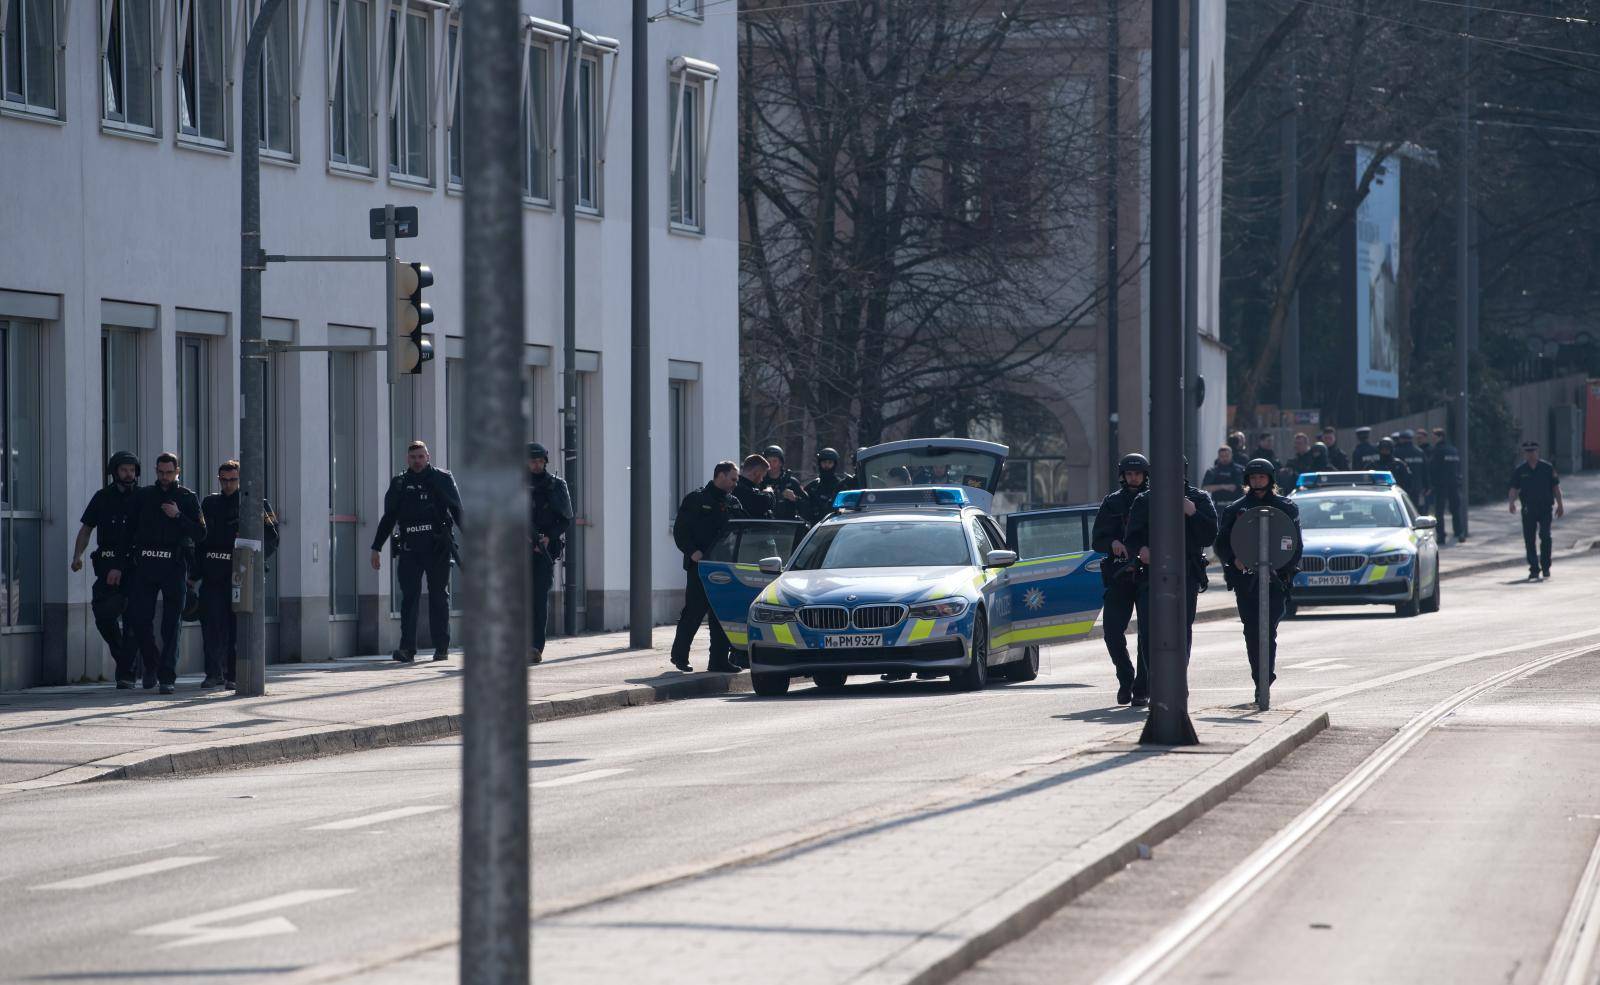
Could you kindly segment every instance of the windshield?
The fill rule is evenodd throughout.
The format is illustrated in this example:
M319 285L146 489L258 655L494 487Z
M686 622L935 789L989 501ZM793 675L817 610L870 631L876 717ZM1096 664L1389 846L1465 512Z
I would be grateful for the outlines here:
M1363 496L1323 496L1299 500L1301 525L1303 529L1336 529L1374 527L1407 527L1408 523L1398 503L1388 496L1367 495Z
M788 569L793 570L882 567L921 567L967 565L973 563L963 525L957 522L916 520L895 521L883 520L826 525L818 528L802 546Z
M995 456L968 449L923 449L912 451L896 452L873 457L861 466L865 488L886 488L910 485L953 485L992 491L997 462Z

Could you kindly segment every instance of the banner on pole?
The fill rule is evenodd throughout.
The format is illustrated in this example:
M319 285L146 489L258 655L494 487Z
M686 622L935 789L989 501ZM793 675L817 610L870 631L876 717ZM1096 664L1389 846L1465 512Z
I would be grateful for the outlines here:
M1356 251L1357 393L1397 399L1399 393L1400 317L1400 226L1401 158L1393 155L1381 163L1368 192L1356 211ZM1370 147L1355 147L1355 175L1358 182L1374 156Z

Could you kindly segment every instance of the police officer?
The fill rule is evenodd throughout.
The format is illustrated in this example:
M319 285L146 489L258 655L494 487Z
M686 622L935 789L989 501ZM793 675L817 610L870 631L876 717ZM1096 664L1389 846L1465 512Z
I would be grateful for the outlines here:
M1331 426L1327 426L1322 429L1321 442L1326 452L1328 469L1335 471L1347 471L1350 467L1350 460L1344 451L1337 444L1337 430Z
M1218 530L1218 516L1212 497L1206 492L1193 486L1185 478L1183 507L1184 515L1184 552L1187 626L1186 661L1192 645L1192 626L1196 615L1198 594L1208 588L1206 551L1214 543ZM1136 496L1130 509L1125 546L1146 568L1150 563L1149 493L1147 489ZM1148 650L1147 624L1141 617L1138 630L1140 660L1144 660ZM1145 573L1141 578L1142 611L1148 611L1148 577Z
M232 555L239 524L240 492L240 466L238 460L228 460L218 467L217 478L221 492L205 497L200 506L206 526L206 537L198 545L197 573L201 580L199 591L200 615L204 644L205 676L201 688L236 688L237 640L237 619L232 607ZM263 558L272 558L280 542L276 519L269 504L263 501Z
M1357 471L1366 471L1375 469L1380 452L1377 446L1370 442L1372 428L1365 426L1356 428L1357 443L1351 453L1350 460L1350 467Z
M1269 431L1263 431L1258 433L1257 446L1250 454L1250 460L1261 459L1272 463L1275 471L1281 467L1281 460L1279 455L1273 448L1274 441L1273 434Z
M82 556L93 530L97 538L97 548L91 557L95 580L92 591L91 609L97 629L110 649L115 665L116 686L120 689L133 688L139 659L135 629L127 611L129 595L133 584L134 533L140 464L137 457L126 451L117 451L108 462L104 473L112 480L97 490L82 514L70 568L75 573L83 568Z
M1143 454L1129 453L1118 464L1119 487L1104 498L1095 518L1092 533L1092 549L1108 556L1102 560L1100 570L1104 587L1103 626L1105 643L1118 679L1118 704L1148 705L1148 685L1145 653L1141 644L1138 654L1137 670L1130 660L1125 636L1128 624L1137 609L1140 626L1146 623L1143 598L1139 590L1139 559L1126 545L1130 510L1136 497L1148 489L1149 461Z
M1552 547L1552 507L1556 518L1564 517L1564 505L1557 474L1552 463L1539 458L1539 443L1528 439L1521 444L1525 459L1515 467L1510 477L1508 500L1509 511L1516 514L1520 498L1523 531L1530 582L1551 577ZM1538 534L1538 549L1536 554L1534 537Z
M743 460L733 493L740 503L745 516L754 519L772 519L775 503L775 494L765 483L768 467L768 461L761 455L751 454Z
M1395 455L1395 441L1391 438L1386 436L1379 439L1378 446L1378 456L1370 467L1371 471L1389 471L1400 488L1410 494L1414 485L1414 481L1407 463Z
M1434 441L1430 470L1436 510L1441 514L1448 510L1452 526L1452 533L1458 543L1466 539L1467 533L1462 505L1462 492L1460 486L1460 454L1457 448L1450 443L1444 427L1433 429ZM1449 542L1443 531L1443 515L1439 519L1438 542L1441 547Z
M1203 489L1211 495L1215 503L1227 503L1243 495L1244 480L1243 467L1234 460L1232 445L1219 446L1214 464L1202 478Z
M448 471L432 467L426 443L413 439L407 448L407 469L394 476L384 498L384 508L371 549L371 567L380 571L382 547L393 531L392 554L397 563L401 600L401 641L392 659L404 663L415 662L419 595L424 576L428 584L430 635L435 648L433 661L447 660L449 648L449 582L451 563L458 557L453 532L462 522L462 504L454 479Z
M673 529L674 541L684 556L683 565L686 574L685 603L681 612L671 653L671 663L681 671L690 672L689 649L702 622L710 612L710 604L696 566L711 550L730 520L743 515L739 500L734 495L737 466L731 461L722 461L715 465L712 480L703 488L690 492L680 505ZM738 673L730 660L731 645L715 616L711 613L710 626L711 639L708 672Z
M1223 567L1227 586L1235 592L1237 608L1242 622L1253 681L1259 679L1261 657L1258 653L1259 623L1258 580L1235 555L1230 538L1239 515L1247 509L1260 506L1272 506L1284 512L1299 529L1298 506L1291 500L1276 494L1273 487L1274 470L1270 462L1257 459L1248 463L1245 470L1249 487L1246 496L1222 510L1215 545L1216 556ZM1299 565L1301 551L1297 548L1293 556L1269 578L1268 608L1270 631L1270 645L1266 670L1275 681L1276 631L1285 611L1289 585Z
M159 684L162 695L174 693L178 658L178 631L186 600L186 566L184 558L185 547L202 542L207 532L196 494L179 483L180 465L176 453L164 452L156 459L156 482L138 491L134 536L135 558L134 586L129 601L130 618L134 626L143 666L143 687L148 690ZM156 640L154 622L157 595L161 600L160 644Z
M531 560L532 624L530 664L540 664L545 646L548 617L548 597L553 584L554 564L564 550L564 536L571 524L574 514L569 489L564 479L548 472L549 453L542 444L535 442L527 445Z
M787 469L785 453L781 446L773 444L766 447L762 453L768 464L767 484L775 495L773 514L774 519L809 521L809 502L797 474Z
M1313 450L1309 436L1303 432L1298 432L1293 437L1295 453L1287 462L1283 463L1280 484L1288 488L1293 488L1299 474L1318 471L1318 459Z
M832 447L824 447L816 453L817 475L805 485L804 490L809 508L809 522L816 523L833 512L833 502L838 491L853 487L853 475L839 472L840 456ZM845 485L848 480L852 485Z
M1411 476L1410 484L1405 487L1418 509L1425 512L1430 489L1429 463L1427 454L1414 443L1415 433L1412 429L1408 428L1401 431L1393 453L1394 457L1405 462Z

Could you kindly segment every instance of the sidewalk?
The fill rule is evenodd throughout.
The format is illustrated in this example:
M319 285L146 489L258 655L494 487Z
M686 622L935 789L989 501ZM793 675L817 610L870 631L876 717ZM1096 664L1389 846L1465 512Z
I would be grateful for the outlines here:
M0 693L0 795L102 778L139 778L333 754L439 738L460 731L460 652L446 662L399 665L384 657L363 657L316 664L276 664L268 667L268 695L241 699L226 691L198 691L199 676L180 678L178 694L166 698L147 691L117 691L111 684L62 686ZM542 721L673 699L749 690L749 675L681 674L667 664L672 627L658 627L652 651L630 651L626 631L551 640L543 663L529 672L530 720ZM1521 572L1524 561L1520 523L1501 503L1472 510L1472 539L1441 551L1442 576L1451 577L1496 567ZM1600 537L1600 472L1564 478L1567 516L1555 525L1556 557L1590 549ZM1234 618L1233 596L1220 588L1201 596L1197 619ZM691 659L697 669L707 665L704 631Z

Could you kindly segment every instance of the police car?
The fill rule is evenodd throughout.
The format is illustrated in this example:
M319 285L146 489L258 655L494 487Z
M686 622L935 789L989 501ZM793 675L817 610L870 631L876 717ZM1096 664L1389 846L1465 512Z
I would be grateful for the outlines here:
M1038 675L1040 646L1088 634L1101 607L1100 558L1088 545L1094 509L1077 507L1010 514L1003 525L984 508L1004 460L1005 446L987 444L997 459L981 485L961 466L962 485L897 485L889 470L947 472L956 464L938 451L880 463L882 470L862 469L870 488L839 492L834 513L800 536L803 526L783 521L737 519L698 568L715 614L734 646L747 652L755 692L767 696L784 695L793 679L809 678L824 691L842 688L850 676L902 673L950 677L961 690L981 690L992 675L1023 682Z
M1309 473L1300 475L1292 498L1299 505L1304 547L1300 570L1294 579L1292 596L1294 608L1310 605L1394 604L1397 616L1409 616L1440 610L1439 562L1434 517L1422 516L1388 471Z

